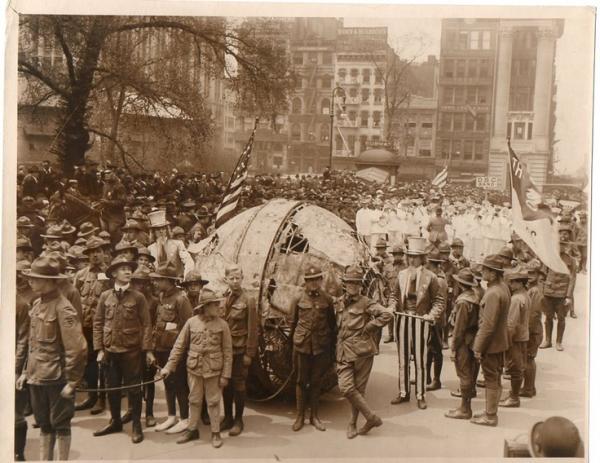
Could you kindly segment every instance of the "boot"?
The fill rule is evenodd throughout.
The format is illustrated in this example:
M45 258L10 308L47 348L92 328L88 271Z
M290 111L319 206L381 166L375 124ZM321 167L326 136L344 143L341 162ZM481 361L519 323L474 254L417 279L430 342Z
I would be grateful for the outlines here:
M366 435L372 428L381 426L383 423L380 417L374 414L372 414L372 415L363 426L359 429L358 434L361 435Z
M405 395L407 396L402 396L400 393L396 398L392 399L390 403L393 405L394 405L411 401L410 400L410 394Z
M311 409L310 422L317 430L321 431L325 431L326 429L325 425L321 422L318 415L319 403L319 396L318 391L311 391Z
M199 437L199 433L198 429L191 430L189 429L188 428L176 442L177 444L181 444L189 442L194 440L198 440L200 436Z
M215 432L212 433L211 442L213 447L215 448L219 448L221 447L223 443L219 432L213 433Z
M296 403L297 413L295 421L293 425L293 431L299 431L304 426L305 410L305 392L301 386L297 385L296 388Z
M436 356L433 360L433 380L426 387L426 391L433 391L438 390L442 388L440 378L443 365L443 356Z
M486 408L485 413L475 415L470 421L475 424L494 427L498 425L497 411L499 398L501 394L502 390L500 389L492 389L486 388Z
M559 351L563 351L564 349L562 345L563 335L564 337L565 326L565 322L564 320L560 321L560 319L557 324L557 331L556 346L556 350Z
M144 438L144 436L142 430L141 422L138 418L132 422L132 432L131 437L132 443L136 444L142 442Z
M552 346L552 341L553 323L552 319L548 317L546 317L546 319L544 323L545 329L545 339L539 347L540 349L544 349L548 348Z
M94 432L93 435L97 437L103 436L114 433L121 432L123 428L119 418L119 420L115 420L111 419L108 425L103 428L99 430Z
M25 456L24 452L26 443L27 425L16 427L15 429L14 452L16 461L25 461Z
M71 444L71 434L67 435L57 435L56 440L57 440L58 456L58 460L65 461L69 459L69 456Z
M227 415L221 420L220 427L220 431L222 432L228 430L232 428L234 424L233 417L231 416L227 416Z
M348 425L346 434L348 439L352 439L356 437L358 434L357 428L356 426L356 422L350 422Z
M525 371L524 378L524 383L519 395L522 397L533 397L536 395L535 384L536 366L535 359L531 359L528 363Z
M466 389L461 389L461 404L459 408L451 410L445 413L446 417L454 419L469 419L472 417L471 400L470 394L471 392L469 388L464 388Z
M54 452L55 436L54 434L41 433L40 438L40 446L39 453L41 461L52 461L54 456Z
M234 394L235 414L235 418L231 429L229 433L230 436L236 436L242 433L243 429L244 429L243 416L245 405L245 391L235 391Z
M106 406L106 394L104 393L100 393L98 397L98 399L93 407L90 411L90 414L95 415L102 413L105 410Z
M507 398L499 402L499 406L509 408L516 408L520 407L520 401L519 396L521 381L521 379L511 379L511 389L510 393Z
M95 406L98 400L98 394L94 392L95 393L89 393L88 397L83 401L76 404L75 405L75 411L79 411L89 409Z

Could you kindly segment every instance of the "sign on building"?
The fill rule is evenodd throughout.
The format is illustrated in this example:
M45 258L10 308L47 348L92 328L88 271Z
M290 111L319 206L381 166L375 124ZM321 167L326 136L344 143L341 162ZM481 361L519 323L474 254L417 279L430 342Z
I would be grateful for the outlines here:
M492 176L482 176L480 177L476 177L476 185L478 188L482 188L490 190L496 190L500 189L500 181L498 177Z

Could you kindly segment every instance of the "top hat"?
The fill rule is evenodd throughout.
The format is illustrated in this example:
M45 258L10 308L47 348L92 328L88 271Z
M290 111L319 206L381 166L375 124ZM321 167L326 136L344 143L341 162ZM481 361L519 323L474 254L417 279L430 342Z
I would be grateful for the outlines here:
M21 272L24 276L32 278L51 279L64 279L69 277L61 272L61 263L55 257L49 256L43 256L34 260L29 269L23 269Z
M314 265L310 265L305 271L304 274L304 278L305 280L318 279L323 277L323 271L318 267Z
M408 246L406 252L407 255L426 255L426 239L421 237L408 237Z
M500 272L504 272L504 262L501 256L497 254L492 254L485 257L483 263L482 261L482 266Z
M547 419L543 422L537 422L532 428L529 434L528 447L531 457L567 457L584 458L584 447L578 429L571 421L563 417L555 416Z
M148 213L148 217L150 221L150 228L160 228L168 226L171 223L166 220L166 210L159 210Z
M470 268L467 267L462 269L456 274L452 275L453 279L459 283L468 286L474 287L478 286L478 283L473 272Z
M186 274L184 279L182 283L185 286L192 283L199 283L203 285L205 285L209 283L209 281L202 278L202 276L196 269L190 271Z
M342 277L342 281L347 282L363 282L363 272L360 267L355 265L351 265L346 268L343 276Z
M77 233L77 237L80 238L86 238L94 234L98 229L98 227L96 227L90 222L83 222L79 227L79 232Z
M170 260L159 265L156 269L156 271L151 273L150 278L179 280L180 278L176 267Z
M106 270L105 274L108 276L111 276L113 271L119 267L125 265L130 267L134 273L138 266L136 262L127 260L126 256L120 255L113 259L111 263Z

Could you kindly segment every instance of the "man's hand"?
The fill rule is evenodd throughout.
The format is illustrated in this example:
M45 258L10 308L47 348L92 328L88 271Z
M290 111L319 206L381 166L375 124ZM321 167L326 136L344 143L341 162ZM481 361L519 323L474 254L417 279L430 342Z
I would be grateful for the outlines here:
M479 352L475 351L474 354L475 359L479 362L481 362L482 358L482 354Z
M60 393L63 398L68 399L73 398L74 396L75 390L75 386L70 383L67 383L63 388Z
M154 352L148 351L146 353L146 363L149 367L155 364L156 363L156 359L153 353Z
M229 382L229 380L228 378L220 377L219 382L219 387L222 388L226 388Z
M435 322L435 318L430 314L429 313L424 315L423 316L423 320L433 324Z
M22 391L27 381L27 378L25 374L22 374L17 378L15 386L17 390Z
M243 359L243 364L245 367L249 367L252 363L253 358L249 356L244 354Z
M160 375L163 379L169 376L170 375L170 371L166 368L162 368L159 373Z
M106 356L104 350L99 350L97 356L97 363L100 364L105 364L106 362Z
M564 299L564 305L566 306L570 305L572 300L570 300L572 299L568 297Z

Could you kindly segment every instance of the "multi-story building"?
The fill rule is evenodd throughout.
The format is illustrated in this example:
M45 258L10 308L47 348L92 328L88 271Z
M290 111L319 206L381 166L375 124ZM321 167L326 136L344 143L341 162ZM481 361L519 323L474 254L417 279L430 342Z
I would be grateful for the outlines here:
M507 137L511 138L515 150L528 165L533 178L540 186L544 184L551 160L553 136L551 128L553 118L554 72L555 41L562 33L563 22L559 20L447 19L442 21L441 68L439 83L438 125L436 139L436 154L438 167L448 162L450 177L469 179L479 175L497 176L503 186L506 181Z

